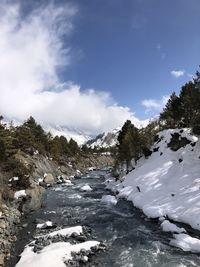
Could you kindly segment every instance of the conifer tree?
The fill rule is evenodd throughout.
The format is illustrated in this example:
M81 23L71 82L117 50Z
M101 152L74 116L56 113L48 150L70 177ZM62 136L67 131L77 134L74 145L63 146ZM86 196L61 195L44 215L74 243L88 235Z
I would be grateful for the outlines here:
M175 92L173 92L168 101L163 111L160 115L160 120L164 120L166 123L166 127L169 128L174 128L179 127L181 121L182 115L182 109L181 99L177 96L176 96Z
M140 153L141 146L140 145L140 138L138 129L132 124L130 120L127 120L123 126L119 134L118 139L118 153L119 161L121 162L125 161L126 162L127 170L129 169L130 161L133 159L137 160Z

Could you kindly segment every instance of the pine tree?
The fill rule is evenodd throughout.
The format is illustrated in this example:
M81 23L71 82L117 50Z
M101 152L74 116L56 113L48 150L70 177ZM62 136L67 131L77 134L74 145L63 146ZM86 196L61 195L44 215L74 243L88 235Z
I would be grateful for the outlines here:
M180 124L182 116L182 109L181 99L177 96L176 96L175 92L173 92L168 101L163 111L160 115L160 119L161 121L165 121L167 129L168 128L175 128L180 126Z
M139 132L137 128L132 124L130 120L127 120L123 126L119 134L118 139L118 160L121 162L125 161L126 162L127 170L129 169L130 161L133 159L137 160L139 156L141 151L140 140Z
M183 122L185 127L190 127L193 120L198 114L200 110L200 95L199 90L196 86L194 82L188 82L190 83L186 83L182 88L180 93L180 97L182 106L183 118Z
M79 153L80 149L79 151L79 147L76 141L75 141L71 138L68 144L70 154L74 155L78 153Z

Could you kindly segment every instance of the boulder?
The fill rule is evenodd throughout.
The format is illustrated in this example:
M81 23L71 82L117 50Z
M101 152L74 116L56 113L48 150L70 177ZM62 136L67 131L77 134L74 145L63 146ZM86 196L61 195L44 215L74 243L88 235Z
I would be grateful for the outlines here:
M45 189L43 187L39 186L35 186L34 188L28 189L26 190L28 199L23 204L23 211L26 212L33 211L38 209L41 208L43 195L45 191Z
M47 184L52 184L56 181L55 180L52 174L51 173L47 173L45 177L44 178L44 182Z

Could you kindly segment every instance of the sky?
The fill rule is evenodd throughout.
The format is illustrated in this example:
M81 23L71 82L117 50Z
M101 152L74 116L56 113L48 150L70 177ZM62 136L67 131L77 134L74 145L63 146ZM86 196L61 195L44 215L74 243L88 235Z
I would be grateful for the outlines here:
M75 0L71 1L63 0L52 1L32 0L25 1L19 0L1 0L0 5L0 112L7 119L24 120L32 114L40 123L62 125L81 130L89 134L96 134L104 131L108 131L122 125L126 119L131 119L136 125L140 125L146 120L155 116L161 111L168 99L170 94L174 91L178 94L182 85L191 79L199 65L200 43L199 24L200 0L92 0Z

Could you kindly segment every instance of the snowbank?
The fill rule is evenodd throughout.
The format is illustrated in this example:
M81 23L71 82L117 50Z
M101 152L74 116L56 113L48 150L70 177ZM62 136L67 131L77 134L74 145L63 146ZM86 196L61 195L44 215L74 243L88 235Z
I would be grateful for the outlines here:
M135 206L143 210L146 215L151 218L168 217L173 220L186 223L196 229L200 230L200 157L200 143L197 137L191 135L189 129L184 129L183 132L179 130L168 130L162 131L159 135L160 141L154 144L153 148L158 148L158 151L153 153L148 159L142 158L137 164L135 169L127 175L122 183L118 182L109 182L108 187L115 191L119 191L119 197L125 197L129 200L132 201ZM185 137L193 143L193 145L189 144L181 148L176 151L172 151L168 146L173 133L180 133L181 137ZM183 160L180 163L179 159Z
M70 227L59 230L49 233L45 235L47 237L53 237L57 235L69 237L74 233L78 234L79 236L82 232L83 234L83 230L82 226L73 226L75 227ZM43 236L40 236L37 238L44 237L44 234Z
M178 234L174 235L174 237L176 239L172 239L170 242L170 245L178 247L185 251L190 251L196 253L200 253L200 240L196 238L194 238L186 234Z
M124 177L122 181L115 182L114 180L107 183L107 187L116 192L117 190L119 192L118 197L124 197L133 202L134 206L140 208L148 218L156 218L167 217L173 221L182 222L190 225L192 228L200 230L200 142L196 136L192 135L190 129L176 129L174 130L166 130L159 133L158 141L153 145L152 149L153 153L148 159L141 158L136 165L134 170ZM187 142L173 151L170 149L169 145L174 134L178 135L178 142L182 142L185 137ZM162 225L164 231L180 232L185 230L183 229L179 229L174 225L172 225L168 222L164 221ZM178 242L181 236L182 235L177 236ZM194 251L193 246L191 251ZM186 242L184 238L184 245Z
M37 224L36 228L40 229L44 229L50 227L54 226L52 225L54 224L50 221L46 221L45 223Z
M164 220L161 225L161 226L163 230L163 231L167 232L171 232L180 233L186 232L187 231L183 228L181 228L172 223L167 220Z
M65 261L72 259L71 253L74 252L78 252L82 249L89 250L93 247L97 246L100 243L96 241L88 241L82 243L73 245L69 243L65 242L62 242L54 243L42 249L40 253L34 253L33 251L33 247L31 247L27 246L21 255L21 260L17 263L16 267L40 267L44 266L53 267L66 267Z
M109 195L104 195L103 197L102 195L101 203L111 205L116 205L117 204L117 200L115 196Z
M88 185L86 185L82 187L81 186L80 191L88 192L92 191L92 188Z
M87 241L82 243L76 244L72 244L68 242L59 242L53 243L45 247L38 253L34 252L34 247L27 245L21 255L21 260L17 263L16 267L40 267L44 266L53 267L66 267L65 261L72 259L72 252L78 253L83 249L89 251L93 247L99 246L99 241ZM55 236L59 235L63 237L70 237L74 232L78 235L82 234L83 230L82 226L74 226L76 227L71 227L55 231L42 236L37 237L36 239L44 237L49 239ZM89 260L85 255L84 260L85 261Z

